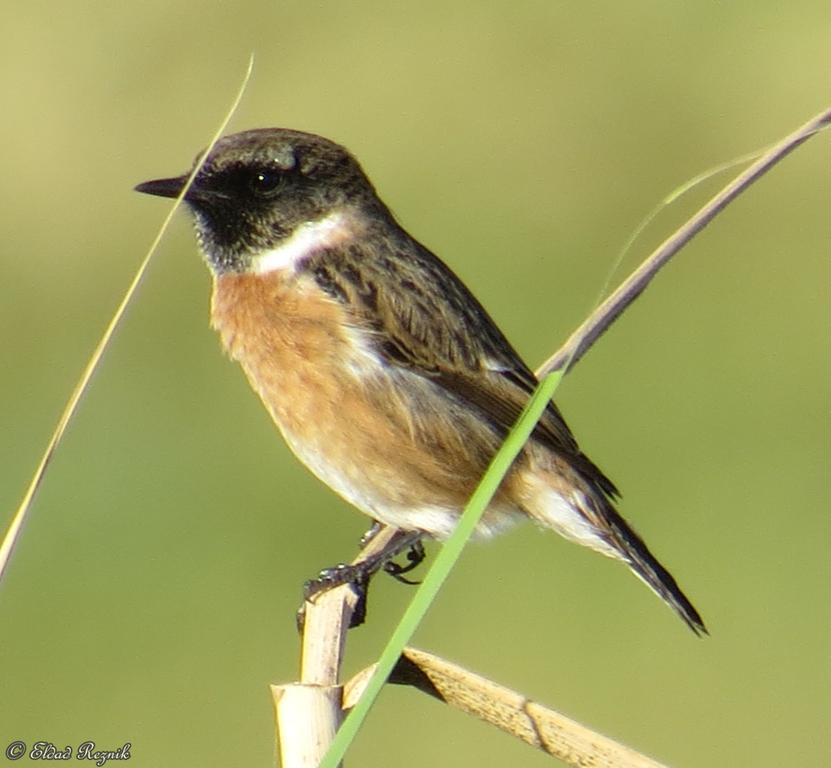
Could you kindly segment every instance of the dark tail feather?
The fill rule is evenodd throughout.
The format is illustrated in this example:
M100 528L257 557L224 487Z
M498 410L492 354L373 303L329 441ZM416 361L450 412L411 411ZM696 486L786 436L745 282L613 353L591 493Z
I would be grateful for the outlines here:
M634 573L673 609L697 636L708 634L702 618L682 591L673 577L657 560L651 553L644 542L629 526L611 505L607 503L604 510L607 521L614 534L615 543Z

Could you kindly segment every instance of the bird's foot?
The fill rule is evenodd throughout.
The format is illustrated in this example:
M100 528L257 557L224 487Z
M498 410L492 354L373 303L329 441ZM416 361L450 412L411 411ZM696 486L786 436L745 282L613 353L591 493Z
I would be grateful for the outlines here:
M349 583L355 592L357 599L350 622L350 628L359 626L365 621L368 585L372 576L381 569L403 583L410 584L418 584L402 576L411 571L424 560L425 555L420 532L399 530L383 548L361 560L351 564L342 563L322 570L316 578L306 581L303 588L304 603L297 613L298 630L302 631L305 620L305 602L313 602L323 593ZM364 547L373 540L382 528L377 522L361 539ZM407 562L404 566L394 562L393 558L407 549Z
M423 542L419 539L411 544L407 552L407 565L401 565L391 560L387 561L383 566L383 570L398 581L410 585L417 585L422 582L405 578L402 575L408 573L421 564L426 557Z

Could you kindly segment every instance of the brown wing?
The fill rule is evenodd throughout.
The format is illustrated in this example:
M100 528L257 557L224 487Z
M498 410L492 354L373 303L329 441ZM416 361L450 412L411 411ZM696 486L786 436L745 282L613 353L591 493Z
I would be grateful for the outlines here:
M349 305L357 323L369 331L380 355L391 364L423 375L466 403L477 409L499 434L506 434L516 421L538 381L478 301L455 274L434 255L403 233L395 241L384 241L385 254L366 253L363 245L352 245L347 252L322 252L308 265L322 288ZM534 433L535 438L566 458L586 479L606 495L618 496L617 490L610 480L583 454L556 406L550 402Z

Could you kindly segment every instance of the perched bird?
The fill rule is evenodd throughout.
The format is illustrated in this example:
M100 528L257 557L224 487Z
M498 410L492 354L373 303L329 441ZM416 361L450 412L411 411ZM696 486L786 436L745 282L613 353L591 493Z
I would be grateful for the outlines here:
M373 520L440 539L450 535L469 497L538 381L472 293L444 263L406 232L380 198L355 158L343 147L313 134L283 129L259 129L226 136L214 146L184 198L193 213L199 244L214 278L211 319L229 356L238 361L294 453L322 481ZM476 533L490 537L524 517L612 558L622 560L698 634L706 632L702 619L668 572L615 509L616 487L582 452L556 406L552 402L482 518ZM167 197L178 197L189 176L140 183L137 191Z

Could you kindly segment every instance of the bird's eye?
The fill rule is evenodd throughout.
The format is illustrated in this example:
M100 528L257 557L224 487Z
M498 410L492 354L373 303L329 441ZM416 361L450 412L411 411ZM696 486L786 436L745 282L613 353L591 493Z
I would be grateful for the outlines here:
M249 185L251 192L260 197L270 197L275 195L281 189L283 182L283 176L278 172L270 170L257 170L249 177Z

